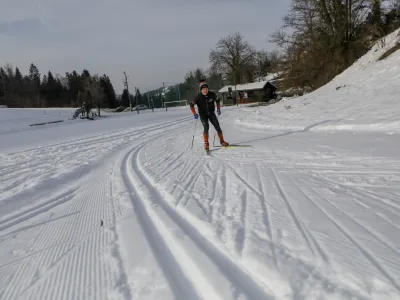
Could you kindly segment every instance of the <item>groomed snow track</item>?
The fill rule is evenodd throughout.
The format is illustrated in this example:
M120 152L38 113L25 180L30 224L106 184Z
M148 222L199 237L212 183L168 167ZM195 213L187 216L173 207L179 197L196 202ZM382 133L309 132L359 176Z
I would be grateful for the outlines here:
M1 154L0 235L0 296L2 300L19 299L41 300L64 299L233 299L238 300L267 299L395 299L400 293L400 258L399 191L400 166L397 154L390 152L385 156L378 152L362 150L378 141L386 149L393 148L396 136L344 135L323 135L319 133L247 133L231 127L225 134L253 146L248 148L222 148L208 156L202 151L201 128L197 128L194 150L190 150L193 120L185 117L149 126L119 130L87 137L83 140L73 140ZM229 129L230 113L225 113L224 127Z
M172 285L177 299L227 299L227 294L232 293L232 287L244 294L249 299L273 299L273 293L256 279L251 276L250 272L221 250L220 245L216 245L214 241L206 236L186 217L173 207L168 204L158 190L153 187L143 169L140 162L139 157L146 143L134 148L126 155L123 161L123 167L124 181L132 197L132 202L143 229L155 255ZM187 236L183 241L177 236Z

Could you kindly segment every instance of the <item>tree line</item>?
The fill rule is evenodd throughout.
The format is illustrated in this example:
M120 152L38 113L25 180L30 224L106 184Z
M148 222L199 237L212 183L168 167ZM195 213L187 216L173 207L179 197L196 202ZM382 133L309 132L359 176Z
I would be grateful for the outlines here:
M312 91L324 85L351 65L371 48L374 43L389 33L400 27L400 0L292 0L290 9L283 19L283 26L277 31L270 35L270 41L276 44L277 49L271 52L257 50L238 32L231 34L218 40L214 48L209 54L210 67L206 70L199 68L187 73L183 83L178 84L181 98L189 100L198 92L198 83L201 78L206 78L212 90L218 90L225 85L232 85L253 82L272 73L279 73L275 83L280 90L292 88L298 88L304 91ZM171 89L165 96L165 101L175 101L178 97L175 89Z
M101 76L96 74L91 75L89 71L85 69L80 73L76 71L68 72L63 76L59 75L55 75L50 71L42 75L34 63L30 64L29 74L23 75L17 66L14 68L9 62L5 67L0 67L0 104L10 107L76 107L86 103L92 108L97 107L98 109L106 107L115 108L117 105L116 93L109 77L105 74Z
M273 42L283 49L282 54L281 68L285 71L284 86L297 86L313 90L324 85L337 75L342 72L368 51L380 38L400 27L400 0L293 0L290 10L284 18L284 24L282 28L271 36ZM292 34L285 33L285 29L292 29Z
M80 106L83 102L90 103L94 106L114 108L120 104L124 106L153 103L155 107L161 107L164 101L190 100L198 91L198 83L200 79L206 79L211 89L216 91L225 86L253 82L272 73L279 73L276 84L280 90L295 88L311 91L320 87L347 68L368 51L375 42L394 30L400 27L400 0L292 0L290 9L283 19L283 27L270 35L270 41L276 44L277 49L270 52L256 49L238 32L220 38L209 54L210 67L206 69L198 68L188 72L181 83L169 86L165 89L161 87L143 94L137 89L130 93L125 89L118 100L111 82L107 75L91 75L88 70L83 70L80 74L75 71L67 72L65 76L53 75L50 71L42 76L36 66L32 62L28 75L22 75L17 66L15 70L10 64L0 68L0 103L11 107Z

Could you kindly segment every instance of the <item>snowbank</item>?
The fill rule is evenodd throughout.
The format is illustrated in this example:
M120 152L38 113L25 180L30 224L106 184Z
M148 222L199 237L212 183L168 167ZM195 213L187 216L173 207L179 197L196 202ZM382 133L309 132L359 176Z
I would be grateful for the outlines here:
M400 97L400 51L395 52L385 59L379 60L380 56L400 41L400 29L385 37L383 41L377 42L372 49L341 74L337 76L330 82L316 91L298 98L284 99L280 102L266 107L261 107L250 110L244 115L238 115L234 125L252 129L264 130L268 129L285 130L311 130L320 131L324 130L333 131L343 130L352 131L377 131L391 133L400 131Z

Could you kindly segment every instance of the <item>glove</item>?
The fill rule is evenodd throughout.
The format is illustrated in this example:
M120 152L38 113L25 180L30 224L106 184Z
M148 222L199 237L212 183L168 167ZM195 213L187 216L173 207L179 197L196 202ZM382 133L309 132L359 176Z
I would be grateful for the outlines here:
M198 117L198 114L194 114L194 118L197 119L198 119L199 115Z
M219 109L217 109L217 114L220 115L221 115L221 110Z

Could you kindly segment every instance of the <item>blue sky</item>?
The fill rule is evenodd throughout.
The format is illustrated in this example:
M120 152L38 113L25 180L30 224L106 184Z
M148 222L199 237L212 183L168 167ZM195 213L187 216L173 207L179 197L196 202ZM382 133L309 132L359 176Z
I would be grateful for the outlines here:
M42 74L49 70L64 75L67 71L87 69L92 73L108 74L118 94L123 90L123 71L127 72L131 91L135 85L142 91L161 86L163 81L168 85L182 82L186 73L198 67L207 68L209 53L220 37L238 31L257 49L273 50L276 46L268 43L269 34L282 26L282 18L289 8L291 0L142 0L1 0L0 19L0 66L9 62L26 74L31 62L35 63Z

